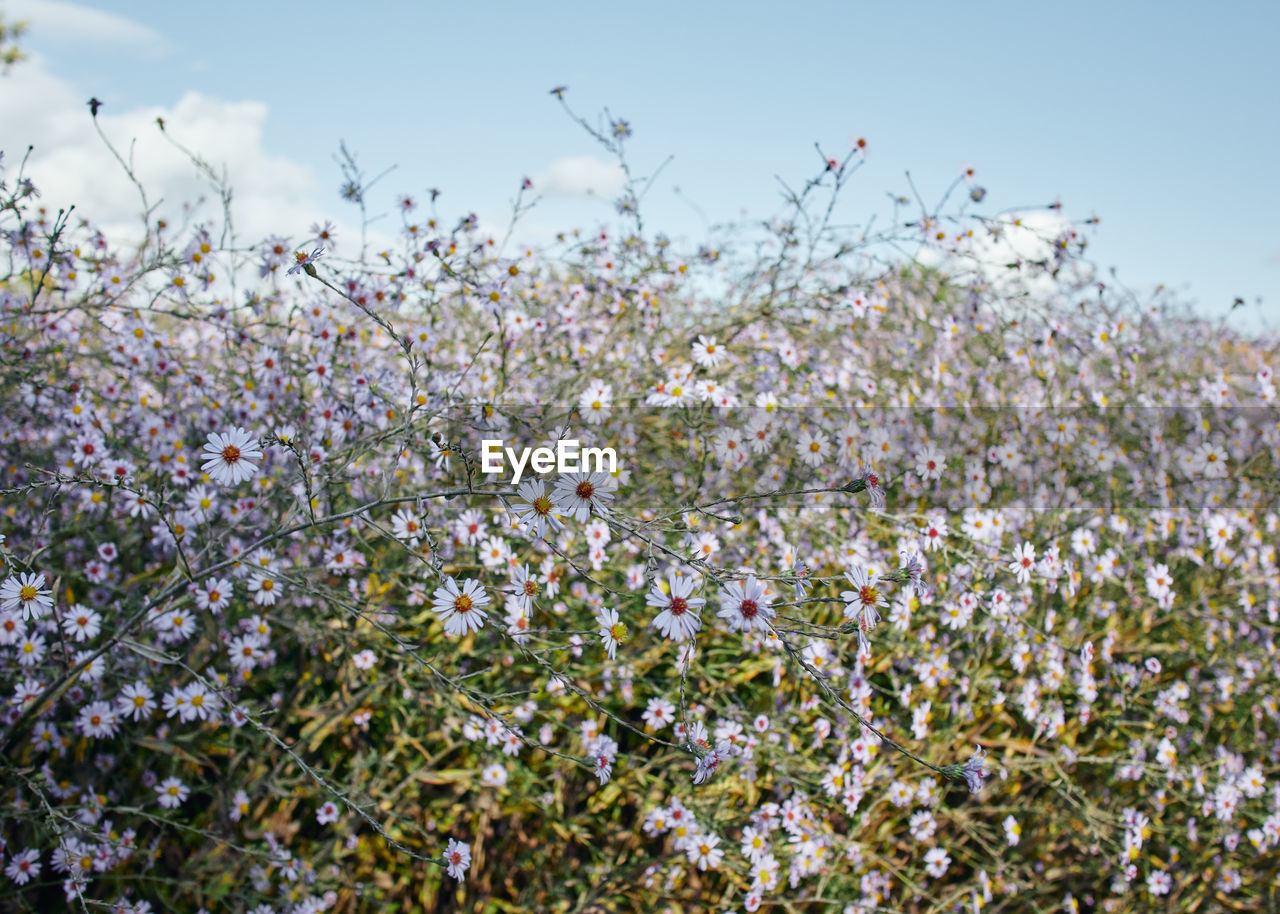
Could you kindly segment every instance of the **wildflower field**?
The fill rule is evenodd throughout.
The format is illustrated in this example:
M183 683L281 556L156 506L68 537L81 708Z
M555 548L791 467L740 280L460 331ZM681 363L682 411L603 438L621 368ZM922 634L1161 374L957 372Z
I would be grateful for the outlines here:
M572 230L537 248L517 245L536 186L520 188L507 237L484 234L473 217L445 224L426 200L376 198L351 154L340 206L398 212L394 239L287 226L269 240L239 238L228 218L163 224L138 185L145 220L135 246L114 246L91 224L45 206L16 149L0 161L0 696L0 836L6 912L216 912L993 911L1274 911L1280 908L1280 687L1275 342L1124 288L1090 267L1086 248L1096 220L1072 221L1060 205L990 214L970 173L936 203L900 197L889 222L865 231L831 224L831 203L860 168L861 141L790 188L790 215L761 226L736 226L685 250L643 219L644 180L630 179L609 228ZM627 123L581 124L627 168Z

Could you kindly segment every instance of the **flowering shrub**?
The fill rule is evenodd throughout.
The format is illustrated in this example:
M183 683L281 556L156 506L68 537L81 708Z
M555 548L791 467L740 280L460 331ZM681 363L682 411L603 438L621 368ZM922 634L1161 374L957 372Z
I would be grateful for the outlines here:
M857 171L862 144L792 193L793 216L685 254L644 226L634 179L618 204L620 226L517 252L464 219L450 229L404 197L400 234L384 252L337 237L331 223L245 249L225 224L149 225L136 250L115 249L92 227L49 215L21 171L4 174L2 338L0 684L6 696L0 843L12 910L219 911L754 909L822 905L850 912L1273 907L1280 832L1276 452L1280 442L1268 346L1096 280L1083 259L1085 226L1015 214L975 215L979 186L951 209L899 201L901 219L876 236L831 227L826 204ZM485 472L485 442L552 450L571 438L599 458L573 471ZM616 120L594 135L623 159L630 125ZM350 157L344 195L364 209L367 184ZM1038 252L997 262L1011 236Z

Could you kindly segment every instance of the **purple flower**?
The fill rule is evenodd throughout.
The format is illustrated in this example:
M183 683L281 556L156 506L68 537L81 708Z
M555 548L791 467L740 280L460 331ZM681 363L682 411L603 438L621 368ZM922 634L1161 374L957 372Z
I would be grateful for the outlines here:
M809 588L812 586L811 581L806 578L810 573L809 567L802 561L798 561L792 565L791 571L795 593L795 599L797 602L806 600Z
M886 502L885 494L879 475L870 466L847 484L841 487L844 492L852 493L866 491L870 497L872 510L879 512L884 509Z
M986 776L985 765L985 750L978 746L974 753L965 763L961 773L971 792L975 794L980 792L983 786L983 781Z
M928 589L923 579L924 567L920 555L914 550L900 552L901 563L901 570L905 572L908 586L915 596L923 599Z
M729 741L723 740L713 750L700 757L693 779L694 785L700 785L709 780L722 761L729 756L732 750L732 745Z
M300 271L305 271L309 275L315 275L315 270L312 264L322 256L325 249L321 246L314 249L309 255L305 255L301 252L295 252L296 263L287 272L288 275L292 275Z

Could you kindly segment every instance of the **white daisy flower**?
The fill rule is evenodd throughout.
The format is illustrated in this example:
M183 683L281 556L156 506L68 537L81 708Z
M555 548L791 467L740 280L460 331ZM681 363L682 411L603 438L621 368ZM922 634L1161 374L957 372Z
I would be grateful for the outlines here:
M0 610L21 610L24 620L41 618L50 610L53 604L50 590L45 588L45 579L43 574L25 573L9 577L0 587Z
M204 462L202 468L216 481L225 485L235 485L252 477L259 468L253 461L262 459L262 454L258 442L247 430L237 427L225 434L214 432L210 434L203 454Z
M489 597L480 584L474 580L465 580L460 588L458 582L450 576L444 585L436 590L433 597L433 610L441 616L447 634L460 637L483 626L487 613L481 608L489 603Z
M618 483L609 473L601 472L563 474L556 481L552 495L558 513L572 516L580 523L585 523L592 512L601 516L609 515L608 502L612 500Z
M661 608L662 612L651 623L666 637L678 642L690 639L702 625L696 611L706 603L705 599L690 596L694 585L694 579L668 576L668 592L664 593L656 583L646 600L648 605Z

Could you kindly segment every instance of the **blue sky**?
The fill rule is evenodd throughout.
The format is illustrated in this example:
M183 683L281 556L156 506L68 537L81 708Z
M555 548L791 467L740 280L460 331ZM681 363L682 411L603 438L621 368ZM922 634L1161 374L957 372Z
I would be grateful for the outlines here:
M907 193L906 170L928 200L940 194L966 162L974 166L991 210L1061 201L1068 216L1100 216L1092 255L1132 287L1173 286L1216 315L1241 295L1254 318L1280 314L1280 181L1275 173L1280 134L1279 4L962 4L816 3L783 7L773 3L526 4L346 3L64 3L47 0L0 0L0 14L31 19L30 64L69 100L97 96L123 142L161 111L192 123L191 136L217 144L217 124L199 126L200 106L245 128L228 154L239 168L261 174L264 200L287 184L291 203L271 207L288 222L278 232L301 235L303 211L351 218L336 193L341 177L332 156L344 139L372 172L397 165L380 186L388 210L395 194L440 187L443 215L477 211L486 224L499 224L522 176L548 179L602 150L562 113L548 89L566 83L566 100L591 119L604 107L633 124L630 161L641 174L674 156L646 202L649 226L696 240L708 221L767 216L779 210L777 175L800 182L815 165L814 141L842 156L852 136L866 136L870 153L841 210L848 221L862 221L892 194ZM567 194L543 200L528 231L592 226L613 216L609 204ZM50 111L13 103L0 144L71 142L72 136L49 127ZM96 189L81 181L65 191L92 196ZM20 67L0 88L12 92Z

